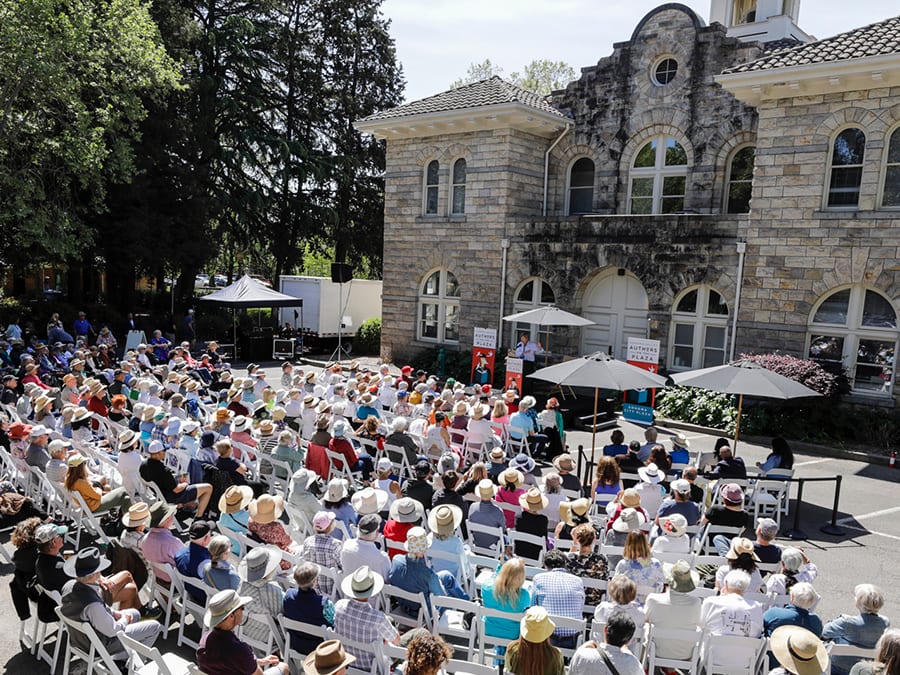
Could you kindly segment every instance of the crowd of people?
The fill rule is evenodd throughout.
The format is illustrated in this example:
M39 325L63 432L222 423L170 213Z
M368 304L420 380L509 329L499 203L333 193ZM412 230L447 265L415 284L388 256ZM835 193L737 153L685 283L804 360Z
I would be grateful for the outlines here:
M742 483L749 470L724 442L708 455L694 453L683 435L662 443L653 427L631 443L616 429L595 469L582 480L568 452L558 402L550 397L540 413L534 397L431 377L406 365L397 374L387 365L369 369L355 362L319 370L286 362L272 383L256 364L234 373L212 343L196 358L189 343L176 345L139 345L108 366L75 348L60 373L43 370L43 348L25 349L3 383L0 434L7 480L0 487L0 516L12 532L15 572L10 588L20 620L29 618L34 601L41 622L55 621L53 594L60 593L62 615L91 625L114 658L128 658L117 632L153 645L173 618L155 588L182 587L204 611L196 662L209 675L289 672L288 653L274 651L271 627L286 619L330 630L326 635L291 628L290 647L309 673L338 673L348 666L367 672L380 657L373 645L403 645L406 675L439 672L455 649L434 632L411 626L456 620L494 641L490 661L515 675L641 673L650 641L658 658L689 659L705 635L710 659L736 672L750 656L723 638L768 638L772 672L798 675L900 673L898 632L889 630L882 591L868 583L855 587L856 612L827 620L816 615L818 568L802 549L777 544L778 523L768 518L753 520ZM78 506L96 515L107 539L68 550ZM794 464L788 443L775 438L770 457L755 468L762 475ZM878 649L875 662L826 655L825 642ZM452 620L440 600L449 597L474 609ZM699 548L708 548L717 565L691 565ZM694 644L667 636L669 630L696 631Z

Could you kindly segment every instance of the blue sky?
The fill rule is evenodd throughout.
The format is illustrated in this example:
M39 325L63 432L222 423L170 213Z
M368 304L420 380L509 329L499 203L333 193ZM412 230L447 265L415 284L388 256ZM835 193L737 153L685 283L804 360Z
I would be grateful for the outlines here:
M507 74L519 70L532 59L543 58L566 61L576 69L592 64L612 52L612 43L627 40L641 18L663 0L472 0L385 0L381 11L393 21L391 30L407 81L406 100L415 100L445 90L453 80L464 75L470 63L489 59L502 67ZM891 3L873 0L805 0L801 5L799 26L820 39L891 16ZM682 0L708 22L710 0Z

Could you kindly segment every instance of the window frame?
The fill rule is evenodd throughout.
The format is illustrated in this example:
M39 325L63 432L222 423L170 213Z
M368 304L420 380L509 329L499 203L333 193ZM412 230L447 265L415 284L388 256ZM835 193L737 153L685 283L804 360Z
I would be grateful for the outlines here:
M843 340L840 362L840 368L846 371L853 394L883 398L891 397L897 380L896 369L896 357L892 364L889 378L881 390L859 388L857 384L858 355L860 342L872 340L893 344L895 358L898 348L900 323L900 313L889 296L875 288L861 284L849 285L845 284L831 289L820 297L812 307L807 322L807 329L804 357L816 361L837 363L832 359L816 359L810 355L814 337L833 337ZM895 327L862 326L866 296L869 291L879 296L894 310ZM816 323L814 319L823 305L836 294L850 290L847 306L846 318L843 324Z
M879 186L877 198L878 209L885 210L900 210L900 200L897 204L889 205L884 204L884 200L886 191L888 169L892 166L896 166L900 172L900 161L891 163L889 162L890 148L891 141L894 135L898 134L898 142L900 142L900 122L888 130L885 136L885 140L879 178Z
M556 304L556 294L549 282L538 276L531 276L522 280L518 285L513 295L513 313L518 313L542 307L552 306ZM552 327L544 327L533 324L516 323L509 337L511 347L515 347L521 334L528 334L531 341L536 342L541 341L541 336L546 336L549 329L552 336ZM519 296L524 290L527 283L532 283L532 296L530 301L519 300ZM544 302L540 299L543 295L542 290L545 285L553 296L553 301Z
M862 195L862 187L869 136L865 129L860 124L846 124L835 130L831 135L826 158L827 162L824 186L823 209L831 211L858 211L860 207L860 202ZM857 129L863 134L864 142L862 161L860 164L846 165L838 165L838 169L845 170L859 167L860 173L857 201L855 205L831 205L830 200L832 192L831 186L834 167L833 163L835 144L842 133L852 129Z
M726 165L723 213L729 215L738 215L751 212L749 206L750 202L748 200L748 210L733 212L730 210L731 204L731 193L732 185L736 183L749 183L751 190L751 201L752 195L753 174L755 171L755 164L757 145L751 142L747 142L739 145L734 148L729 155ZM732 173L733 163L738 154L748 148L752 148L754 153L753 164L754 169L751 173L750 181L736 181L732 179Z
M450 163L449 192L449 212L451 216L462 216L466 215L466 192L468 172L468 160L464 157L457 157ZM454 182L456 175L456 167L459 162L463 162L465 174L463 182L459 183ZM455 211L455 197L457 189L462 189L463 193L462 211Z
M687 193L687 179L691 163L687 145L681 140L669 134L663 133L654 135L642 140L636 148L631 160L628 177L627 211L628 215L672 215L684 209ZM684 178L684 191L682 195L682 208L676 211L664 213L660 210L663 199L672 196L663 194L665 179L673 177ZM653 178L651 211L647 214L633 212L633 197L635 179ZM670 138L684 150L686 161L685 165L667 166L665 160L667 142ZM654 141L655 139L658 143L653 167L635 167L635 163L642 149Z
M581 155L576 157L570 162L566 172L565 211L566 216L574 216L587 214L593 212L594 195L594 191L596 180L596 168L597 164L592 157L585 155ZM576 164L583 159L590 161L593 167L592 174L592 181L590 186L580 186L573 188L572 183L572 174ZM590 201L592 208L588 211L572 213L572 189L587 191L589 188L591 196Z
M664 54L655 59L652 64L650 70L650 79L652 84L658 88L664 88L673 84L681 73L681 64L677 58L671 54ZM667 61L673 61L675 64L675 73L668 82L663 82L657 78L657 72L660 66Z
M704 355L707 348L719 351L719 347L708 347L706 343L707 328L723 328L723 337L721 349L723 357L723 364L728 362L728 352L731 309L725 299L723 293L710 284L695 284L684 289L676 296L672 304L669 337L669 348L668 355L669 369L674 372L681 372L708 367L704 362ZM679 324L692 326L691 362L688 366L677 365L675 361L676 347L684 347L688 345L676 344L676 328ZM710 292L716 292L729 311L723 315L708 313ZM693 314L677 311L678 306L692 291L697 291L697 309Z
M423 176L422 215L428 217L440 216L440 161L435 158L431 158L425 161ZM435 190L436 198L434 212L429 212L428 208L429 190ZM432 164L437 164L436 183L429 183L429 170Z
M461 294L458 276L445 267L433 268L423 275L418 287L417 300L417 316L416 339L422 341L437 344L459 344L459 324L461 301ZM436 326L436 337L425 336L423 328L425 317L425 305L437 305ZM455 307L457 339L446 338L447 307ZM434 274L438 274L438 294L430 295L425 293L425 287ZM457 295L447 295L447 285L448 275L453 277L457 285Z

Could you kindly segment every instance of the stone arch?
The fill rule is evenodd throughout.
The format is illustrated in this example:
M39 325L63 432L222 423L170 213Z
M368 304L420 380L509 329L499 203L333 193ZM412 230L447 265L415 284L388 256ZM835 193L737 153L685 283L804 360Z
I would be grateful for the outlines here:
M733 133L723 138L719 129L710 143L719 145L714 160L713 211L719 210L724 213L729 177L729 163L733 155L739 148L757 145L757 136L755 132L745 130Z
M416 163L424 167L427 161L438 158L439 162L442 158L442 150L437 146L428 146L421 149L416 156Z
M460 158L466 159L467 163L471 161L472 154L470 149L467 145L459 143L454 143L445 149L441 155L441 161L450 162Z
M675 117L668 122L655 120L654 118L671 118L672 110L664 111L660 109L655 109L644 113L641 117L641 123L647 122L637 132L631 134L623 149L620 160L621 174L626 176L632 165L635 154L651 137L663 135L670 136L680 143L685 150L687 157L687 164L689 168L693 166L695 161L693 145L688 138L683 130L689 128L687 116L682 112L675 109Z
M818 127L814 142L828 144L832 142L836 132L843 127L858 126L866 133L868 139L870 135L883 136L886 129L885 121L873 111L857 107L847 107L839 110L826 117Z
M703 26L703 22L697 14L692 9L681 3L667 3L657 7L649 12L643 17L634 30L630 39L631 44L636 42L646 25L658 15L667 11L679 11L685 14L690 20L698 32Z

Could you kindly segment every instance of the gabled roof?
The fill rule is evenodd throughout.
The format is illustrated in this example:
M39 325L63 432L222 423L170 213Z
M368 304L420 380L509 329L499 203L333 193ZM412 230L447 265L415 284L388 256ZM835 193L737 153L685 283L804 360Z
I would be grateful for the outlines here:
M893 17L877 23L862 27L828 38L771 54L750 62L723 71L723 75L766 71L775 69L842 61L900 53L900 17Z
M497 76L453 89L368 116L360 122L368 122L446 112L506 104L518 104L565 119L565 115L546 102L545 98L533 92L523 89L503 80Z
M302 299L284 294L267 287L246 274L230 285L206 296L199 298L201 300L234 307L298 307L303 305Z

